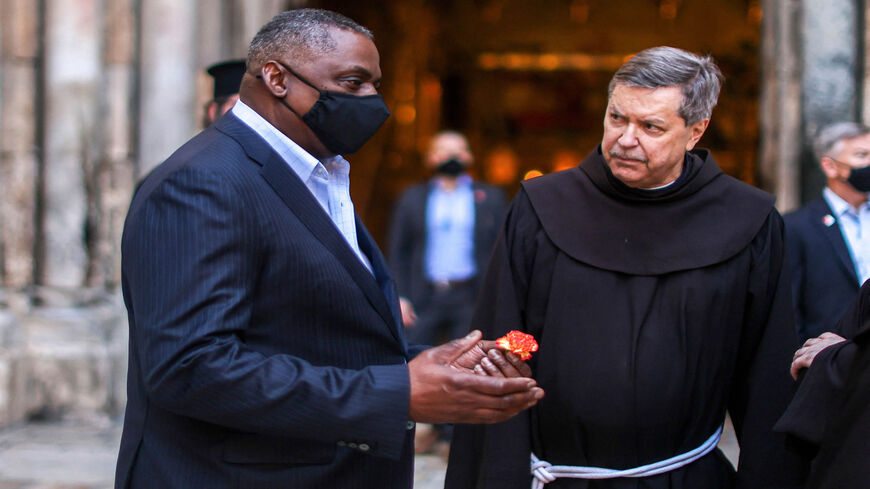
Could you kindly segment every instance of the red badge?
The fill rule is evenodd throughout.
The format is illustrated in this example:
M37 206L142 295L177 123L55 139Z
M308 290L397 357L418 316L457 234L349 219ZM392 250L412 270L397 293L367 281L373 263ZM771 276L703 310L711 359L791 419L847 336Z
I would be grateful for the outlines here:
M496 345L501 349L515 353L524 361L532 357L531 353L537 351L539 347L533 335L514 330L508 333L504 336L496 340Z
M828 214L823 217L823 224L827 227L831 227L835 222L835 221L834 217L829 214Z
M484 201L486 198L486 193L482 190L479 189L474 191L474 199L476 203L480 203Z

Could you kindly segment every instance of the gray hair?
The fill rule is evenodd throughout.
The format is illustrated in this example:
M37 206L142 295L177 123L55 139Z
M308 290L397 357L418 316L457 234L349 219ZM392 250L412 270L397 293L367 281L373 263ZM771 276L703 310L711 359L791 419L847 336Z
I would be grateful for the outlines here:
M862 124L855 122L836 122L823 127L816 136L813 142L813 151L818 162L824 157L832 157L840 151L843 141L862 136L870 133L870 128Z
M247 63L248 70L257 69L271 59L279 59L288 55L294 59L305 61L313 54L324 53L335 49L336 43L330 35L329 29L336 28L359 33L373 40L373 36L370 31L342 14L326 10L305 8L287 11L276 15L260 29L253 39L248 50Z
M644 88L672 87L677 86L681 88L682 98L679 114L688 125L710 118L713 109L716 105L723 80L723 75L710 56L701 56L676 48L663 46L644 50L636 54L620 67L611 79L608 89L608 99L617 85Z

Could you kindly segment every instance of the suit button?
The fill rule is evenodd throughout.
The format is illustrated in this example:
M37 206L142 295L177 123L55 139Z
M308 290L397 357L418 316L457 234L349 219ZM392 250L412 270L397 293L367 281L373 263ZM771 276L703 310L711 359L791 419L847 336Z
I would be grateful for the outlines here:
M363 443L361 444L360 444L358 448L362 451L365 452L369 450L370 448L369 444Z
M411 430L415 428L415 422L411 421L408 421L406 425L406 429L409 430Z

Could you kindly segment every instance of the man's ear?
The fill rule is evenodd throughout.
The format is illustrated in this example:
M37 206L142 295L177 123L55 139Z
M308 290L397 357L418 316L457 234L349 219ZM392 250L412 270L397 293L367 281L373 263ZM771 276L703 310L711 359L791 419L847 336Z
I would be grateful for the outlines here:
M688 151L692 150L697 143L703 135L710 122L709 118L697 122L691 125L690 130L690 137L687 142L685 150Z
M286 84L286 78L284 74L284 71L279 64L273 61L267 61L260 69L260 76L264 81L267 88L273 95L280 98L284 98L289 90Z
M827 178L832 179L839 177L839 169L833 159L827 156L823 156L820 161L820 168Z
M213 101L208 104L206 111L209 122L212 123L216 120L215 116L217 112L218 104Z

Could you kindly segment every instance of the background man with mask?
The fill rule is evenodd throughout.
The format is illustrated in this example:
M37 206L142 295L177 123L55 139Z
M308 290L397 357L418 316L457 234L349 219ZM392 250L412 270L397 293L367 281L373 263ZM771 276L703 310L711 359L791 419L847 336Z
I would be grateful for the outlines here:
M478 277L486 265L503 219L507 201L503 191L493 186L474 181L467 171L473 160L467 139L456 131L442 131L433 136L424 160L426 167L435 174L427 181L413 186L406 190L397 203L390 228L388 256L400 297L402 320L411 343L439 344L468 332L479 285ZM434 445L438 440L449 441L451 427L439 424L433 432L429 426L419 426L416 447L418 453L428 452L431 448L444 452L445 444Z
M487 263L505 212L507 201L503 191L491 185L474 181L467 171L473 160L467 139L456 131L443 131L433 136L425 158L425 166L434 173L428 181L412 186L403 193L395 208L390 230L388 255L399 293L403 320L410 341L425 344L439 344L451 338L464 335L468 330L478 287L477 278Z
M414 422L496 422L530 406L543 396L526 366L480 342L479 331L431 350L405 342L395 288L382 255L353 209L348 190L349 163L340 155L355 153L390 115L377 90L381 77L378 52L368 30L338 13L304 8L279 14L261 29L251 43L238 101L230 112L179 149L144 181L129 210L123 237L122 286L130 324L128 399L116 476L116 488L382 488L412 487ZM508 377L498 378L474 375L473 368L494 361Z
M795 211L784 216L798 332L802 340L819 336L837 322L856 298L860 285L870 277L870 207L867 202L867 193L870 189L870 128L854 122L840 122L823 127L814 141L814 152L828 181L822 196Z

